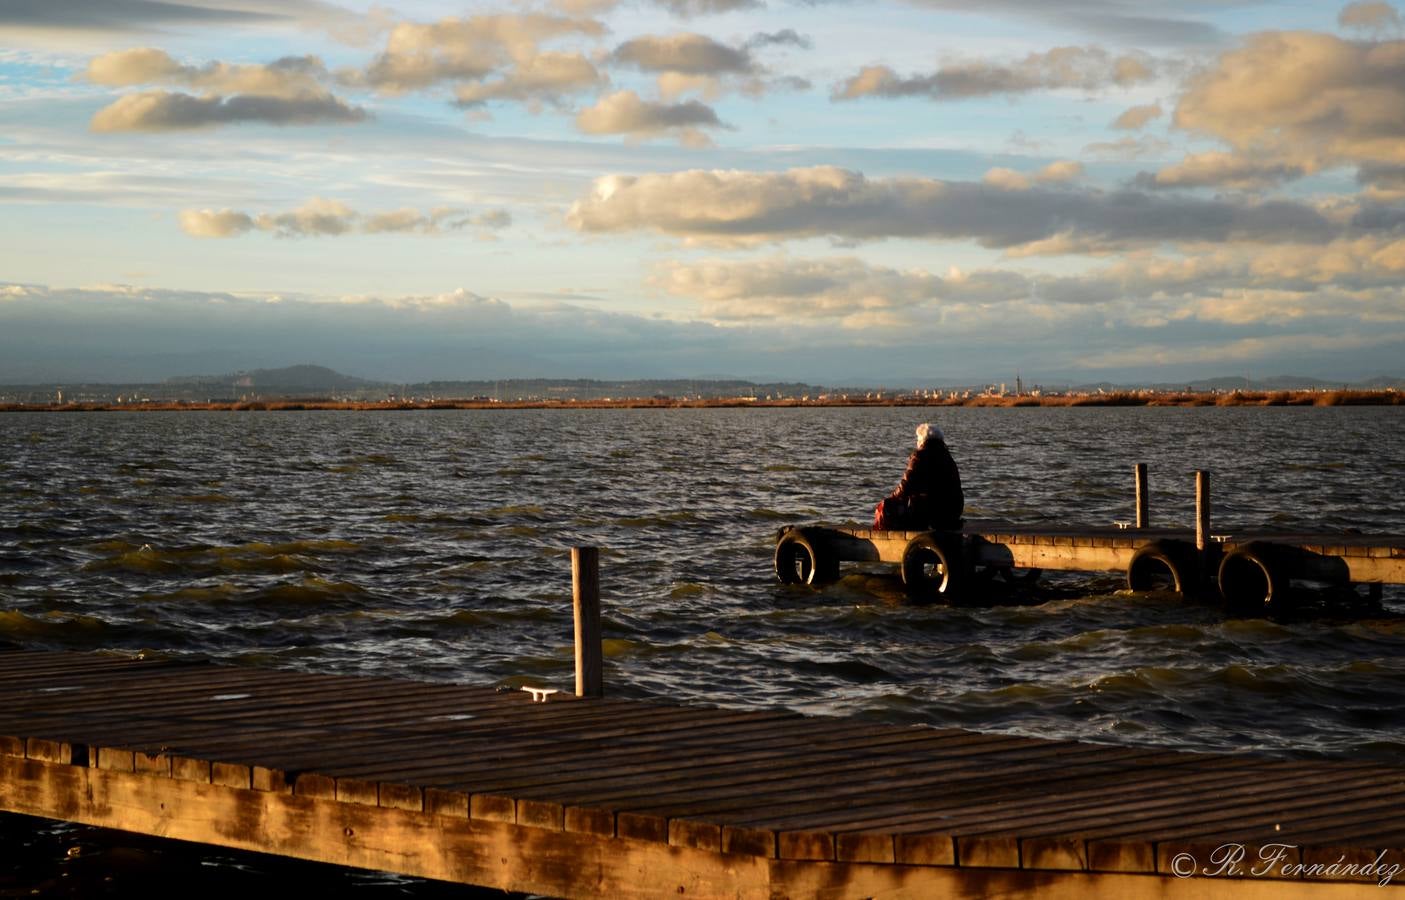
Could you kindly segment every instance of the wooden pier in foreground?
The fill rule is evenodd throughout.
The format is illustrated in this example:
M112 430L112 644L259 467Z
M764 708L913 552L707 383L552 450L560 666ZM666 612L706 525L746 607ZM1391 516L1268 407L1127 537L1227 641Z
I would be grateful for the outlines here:
M211 844L470 884L569 897L846 897L1037 896L1041 898L1374 897L1377 884L1405 884L1405 766L1189 753L812 717L781 711L742 711L551 694L541 703L524 691L219 666L200 662L16 650L0 652L0 810Z
M1188 595L1218 596L1228 611L1242 615L1291 613L1296 597L1291 584L1296 581L1340 586L1364 585L1377 601L1385 584L1405 584L1405 536L1247 529L1222 534L1212 528L1209 472L1196 472L1196 520L1194 528L1153 527L1150 518L1145 465L1136 466L1136 520L1104 526L1024 525L998 521L967 521L959 531L903 531L817 525L787 526L776 533L775 571L781 582L820 585L839 578L841 562L882 562L899 564L907 590L917 600L950 602L978 600L980 579L998 572L1014 578L1047 570L1125 573L1129 590L1169 590Z

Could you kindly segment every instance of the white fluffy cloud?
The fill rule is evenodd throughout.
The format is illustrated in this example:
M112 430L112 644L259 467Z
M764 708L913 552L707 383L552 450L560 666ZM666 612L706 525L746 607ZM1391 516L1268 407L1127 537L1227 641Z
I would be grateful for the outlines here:
M1332 164L1405 163L1405 40L1352 42L1327 34L1304 32L1272 32L1251 36L1243 47L1223 54L1211 68L1193 78L1174 111L1176 126L1223 140L1242 156L1294 163L1309 172Z
M834 320L846 323L881 313L893 321L917 321L927 314L987 319L991 307L1004 307L1006 316L1020 316L1051 308L1098 308L1107 323L1142 326L1150 322L1193 321L1260 327L1328 320L1361 329L1386 324L1398 335L1405 334L1405 294L1397 287L1405 266L1405 240L1339 241L1327 246L1292 246L1265 253L1215 247L1182 258L1140 253L1079 275L1053 275L1007 269L953 270L941 275L919 268L900 270L849 257L807 259L784 256L744 261L720 259L662 264L651 283L667 293L697 301L701 315L712 319L761 321Z
M312 56L282 58L269 64L231 64L215 61L199 67L183 64L158 48L137 48L100 55L89 62L83 77L95 84L118 87L154 84L176 86L203 92L199 95L155 89L122 96L96 113L89 126L96 132L183 130L246 122L286 125L360 122L369 116L363 108L348 104L323 88L319 82L328 75L320 59Z
M818 167L776 172L716 171L697 170L638 176L611 176L597 180L591 195L574 203L567 217L571 226L585 233L652 231L700 243L743 245L816 237L863 241L899 237L974 241L986 247L1010 248L1063 238L1067 244L1111 248L1172 241L1238 240L1270 242L1325 241L1343 229L1306 204L1287 202L1256 203L1147 194L1142 192L998 185L919 178L867 179L863 174L835 167Z
M670 137L687 146L699 147L711 145L711 140L703 129L726 128L710 106L697 100L674 103L644 100L632 91L621 91L603 97L593 106L581 111L576 120L577 126L586 134L618 134L634 139Z
M541 44L552 39L573 36L600 37L605 26L590 18L539 13L503 14L443 19L434 23L401 22L391 30L384 50L364 69L347 69L338 73L344 83L368 87L389 95L431 87L442 82L482 81L512 63L527 67L541 52Z

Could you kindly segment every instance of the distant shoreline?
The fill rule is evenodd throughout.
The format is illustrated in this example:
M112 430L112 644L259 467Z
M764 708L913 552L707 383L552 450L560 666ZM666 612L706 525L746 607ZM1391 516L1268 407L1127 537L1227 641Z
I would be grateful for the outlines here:
M1126 392L1043 396L1027 395L979 395L968 397L924 397L918 396L766 399L736 398L683 399L663 397L577 400L531 400L499 401L475 399L348 401L329 399L259 399L224 402L152 401L124 403L90 403L0 404L0 412L285 411L336 410L355 411L457 409L663 409L692 408L930 407L1013 408L1017 407L1284 406L1405 406L1405 391L1384 390L1177 392Z

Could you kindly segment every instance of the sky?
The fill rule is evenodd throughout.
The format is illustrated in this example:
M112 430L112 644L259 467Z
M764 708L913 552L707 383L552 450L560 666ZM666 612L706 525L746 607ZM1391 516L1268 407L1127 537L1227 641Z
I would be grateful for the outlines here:
M542 0L515 3L292 0L0 0L0 382L140 381L307 363L386 381L531 377L786 379L829 385L1138 382L1291 374L1345 381L1405 373L1405 18L1388 2L1075 0Z

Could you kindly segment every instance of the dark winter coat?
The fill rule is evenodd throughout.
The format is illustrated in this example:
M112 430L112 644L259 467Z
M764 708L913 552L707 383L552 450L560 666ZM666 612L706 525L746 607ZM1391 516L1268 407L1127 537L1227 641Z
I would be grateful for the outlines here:
M892 495L908 501L908 516L911 526L943 530L954 530L960 526L965 503L958 467L943 441L933 437L910 455L900 484Z

